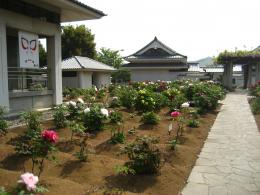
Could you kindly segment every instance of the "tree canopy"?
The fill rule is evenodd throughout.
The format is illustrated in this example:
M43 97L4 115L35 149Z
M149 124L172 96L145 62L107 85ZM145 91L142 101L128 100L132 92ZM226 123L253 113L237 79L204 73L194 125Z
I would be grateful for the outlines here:
M97 60L103 63L113 67L117 69L119 69L123 63L123 58L120 54L119 52L121 51L117 50L114 50L107 48L101 48L100 52L98 52L97 56Z
M39 63L40 67L43 67L47 65L47 53L45 49L41 43L39 41Z
M95 36L90 32L92 31L84 26L86 25L82 25L75 27L71 26L73 25L67 25L69 26L64 26L63 25L61 39L62 37L62 59L68 58L74 56L83 56L87 57L92 58L92 59L96 57L96 45L94 41Z

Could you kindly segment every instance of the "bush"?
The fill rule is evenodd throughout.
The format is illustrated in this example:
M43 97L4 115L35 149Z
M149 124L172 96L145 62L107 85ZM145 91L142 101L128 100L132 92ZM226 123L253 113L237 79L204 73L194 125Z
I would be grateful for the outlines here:
M74 134L83 133L84 133L85 129L84 125L82 123L74 121L70 121L72 122L69 122L69 128L70 128L72 133L71 134L71 142L73 139Z
M133 88L129 87L121 87L121 89L118 95L120 101L122 105L123 106L129 109L130 109L134 108L135 104L135 101L137 93Z
M137 97L135 103L136 109L143 112L152 111L154 111L156 107L155 105L156 105L155 99L154 96L154 92L149 91L145 89L141 90L139 90L137 94Z
M184 95L180 93L181 94L178 94L172 99L168 102L168 106L170 110L171 111L175 111L173 110L179 109L184 102L187 102L187 100Z
M258 97L254 99L251 101L251 109L254 115L255 114L260 114L260 97Z
M187 121L187 125L190 127L195 128L199 127L199 121L195 119L191 119Z
M121 143L121 144L124 143L125 139L125 135L123 131L112 129L111 131L111 135L110 142L114 144Z
M112 108L116 108L121 106L121 103L118 97L114 96L111 101L110 103L110 107Z
M98 131L102 130L103 126L104 126L103 121L105 118L106 120L106 116L105 116L101 113L100 106L96 105L93 105L90 109L90 111L86 113L84 113L84 125L88 130L89 131Z
M142 137L138 137L133 143L127 145L122 149L121 154L127 154L130 161L129 161L125 164L121 170L125 170L125 168L127 169L127 173L144 174L148 174L157 173L160 167L161 159L161 153L156 145L159 141L159 139L154 137L151 137L146 136Z
M110 118L110 122L114 124L122 123L123 121L123 117L122 113L121 113L117 111L113 111L115 112L111 112L109 118Z
M1 134L5 135L7 133L8 123L4 118L4 110L5 112L4 107L1 107L0 105L0 136Z
M62 128L66 127L67 123L66 117L67 113L67 107L64 106L64 105L60 105L55 108L54 109L53 117L54 119L54 123L57 129L58 128Z
M40 112L32 111L28 111L21 114L22 121L23 120L26 124L27 128L30 132L30 130L35 131L40 131L41 127L40 128L41 116L42 114Z
M149 124L154 125L158 124L158 123L160 119L154 112L147 112L143 114L141 120L144 124Z

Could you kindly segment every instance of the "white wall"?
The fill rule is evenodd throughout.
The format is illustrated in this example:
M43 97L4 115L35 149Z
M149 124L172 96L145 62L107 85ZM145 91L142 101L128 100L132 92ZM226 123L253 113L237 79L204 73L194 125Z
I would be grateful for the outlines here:
M92 72L80 71L82 72L78 72L79 84L79 88L88 89L92 87Z
M67 87L74 88L79 88L79 81L78 77L62 77L62 86L63 88Z
M154 69L152 70L130 70L131 74L131 81L144 81L146 80L155 81L159 80L170 81L184 78L181 76L187 72L169 72L169 70L165 69L166 70Z
M93 83L97 88L101 88L102 86L106 86L110 85L111 81L111 73L103 72L94 72L93 75Z

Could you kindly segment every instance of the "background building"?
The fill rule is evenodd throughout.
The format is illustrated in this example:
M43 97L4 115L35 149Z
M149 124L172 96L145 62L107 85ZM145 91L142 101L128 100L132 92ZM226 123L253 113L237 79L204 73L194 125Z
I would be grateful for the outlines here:
M90 88L94 85L99 88L103 86L108 86L111 82L111 73L116 70L112 67L104 64L102 63L86 57L75 56L70 58L62 60L62 78L63 88L65 87L78 88Z
M187 60L187 56L178 53L167 46L160 41L155 37L153 41L152 41L143 48L135 53L125 58L129 63L123 65L123 67L129 69L131 74L131 81L141 81L148 80L152 81L161 80L165 80L169 81L178 79L185 78L189 67Z

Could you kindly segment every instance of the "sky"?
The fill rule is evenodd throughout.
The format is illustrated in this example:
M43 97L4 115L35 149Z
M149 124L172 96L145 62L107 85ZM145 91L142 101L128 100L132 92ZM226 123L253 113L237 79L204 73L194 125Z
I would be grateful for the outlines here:
M90 28L95 37L97 49L104 47L116 50L122 50L121 55L126 56L134 53L153 40L155 36L165 44L177 52L187 56L189 61L193 61L210 56L216 56L220 51L229 50L242 49L251 50L260 45L260 19L259 14L260 4L260 0L159 0L80 0L81 2L104 12L107 16L97 20L93 20L69 23L75 25L83 24Z

